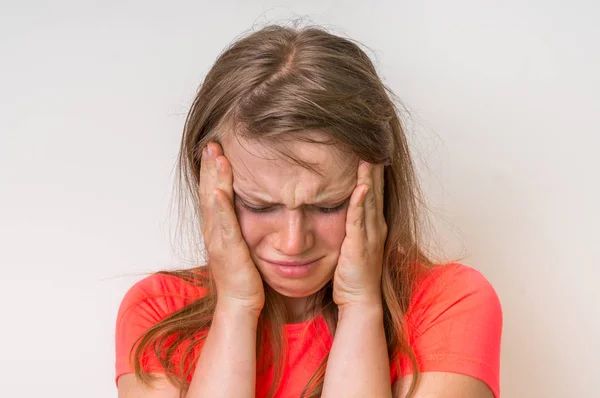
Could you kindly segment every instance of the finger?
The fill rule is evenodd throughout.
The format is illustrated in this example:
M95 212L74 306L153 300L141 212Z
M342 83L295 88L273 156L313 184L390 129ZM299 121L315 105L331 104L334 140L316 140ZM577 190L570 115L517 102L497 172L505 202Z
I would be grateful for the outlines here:
M384 186L385 182L384 177L384 170L385 168L383 164L378 164L373 166L372 172L373 188L374 193L376 197L376 201L378 213L383 216L384 202Z
M366 162L362 162L366 165L364 167L359 166L358 175L358 184L362 183L370 185L373 188L367 198L367 203L371 203L375 207L378 212L383 212L384 186L384 165L380 164L371 164Z
M377 224L376 201L376 196L373 174L374 165L367 162L361 161L358 168L357 175L357 185L362 184L368 185L371 189L367 192L364 205L365 207L365 220L367 228L367 237L369 234L369 229L371 229Z
M237 218L234 210L232 201L225 192L217 188L213 191L215 202L215 215L218 219L214 226L218 230L213 231L213 236L221 240L220 248L227 250L234 250L240 247L240 243L242 243L243 239ZM233 252L228 254L235 255L240 253Z
M217 176L216 159L224 154L219 143L209 142L203 150L201 160L200 181L203 182L203 192L207 198L212 198L212 190L215 188L216 184L215 184ZM210 187L210 182L214 183ZM210 179L212 176L212 181Z
M370 186L371 186L372 182L371 173L370 171L373 165L369 163L361 160L359 163L357 173L357 186L362 184L366 184Z
M208 233L212 228L211 215L210 208L213 201L211 193L214 188L214 184L212 181L209 170L210 156L206 147L204 147L202 151L199 174L199 183L198 187L200 212L200 218L202 234L206 241L209 238Z
M208 238L208 234L212 229L213 223L211 207L214 207L214 196L212 193L217 185L217 172L216 157L222 154L221 146L217 143L209 142L202 152L199 183L199 190L201 225L202 232L204 237Z
M223 191L227 195L230 202L233 202L233 175L231 165L228 160L225 156L218 156L215 161L216 161L216 173L217 177L216 182L216 187Z
M206 148L208 155L205 163L206 167L206 171L212 179L213 185L210 191L206 191L208 195L212 195L212 190L216 187L217 173L217 166L216 161L217 157L223 154L219 143L209 142Z
M346 218L346 237L352 240L352 245L357 246L366 241L365 209L365 200L370 188L368 185L362 184L355 188L351 197Z
M367 240L371 241L375 241L381 238L381 236L387 234L387 229L383 212L383 165L378 164L374 165L363 161L364 164L359 165L358 176L358 180L372 187L367 194L365 200L365 227Z
M199 177L199 182L198 189L201 201L208 197L207 192L211 192L207 188L208 181L207 180L208 166L207 166L209 155L208 156L207 146L202 149L200 164Z

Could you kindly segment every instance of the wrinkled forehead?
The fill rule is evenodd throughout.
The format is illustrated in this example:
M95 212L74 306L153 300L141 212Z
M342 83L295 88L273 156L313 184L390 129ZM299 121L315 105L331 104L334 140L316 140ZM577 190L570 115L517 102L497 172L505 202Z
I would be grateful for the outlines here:
M231 163L234 174L234 180L250 181L260 179L259 176L266 176L291 177L309 173L312 179L318 179L324 184L331 184L355 177L358 159L354 154L344 151L330 144L318 143L323 141L323 133L305 133L303 137L317 142L311 142L304 140L293 140L264 142L245 138L237 135L229 135L222 140L224 154Z

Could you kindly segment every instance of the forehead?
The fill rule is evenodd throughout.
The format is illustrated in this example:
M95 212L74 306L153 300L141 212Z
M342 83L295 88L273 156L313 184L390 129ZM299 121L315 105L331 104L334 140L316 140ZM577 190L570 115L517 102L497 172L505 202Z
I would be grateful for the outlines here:
M335 146L301 141L290 141L280 145L275 144L271 145L254 140L250 140L230 134L222 142L224 154L231 163L234 174L234 188L267 190L271 192L291 183L300 184L305 188L319 191L326 190L343 190L355 182L358 159L355 155L339 150ZM316 140L323 140L323 133L305 133L307 137ZM301 162L308 163L311 168L307 168L286 156L291 156Z

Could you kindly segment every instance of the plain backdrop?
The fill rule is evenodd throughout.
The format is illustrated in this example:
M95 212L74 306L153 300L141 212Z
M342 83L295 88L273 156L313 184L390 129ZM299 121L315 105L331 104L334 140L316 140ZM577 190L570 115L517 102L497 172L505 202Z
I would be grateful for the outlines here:
M600 397L600 233L600 138L600 4L595 1L510 0L344 1L59 1L0 2L0 297L1 312L0 395L6 397L116 397L114 377L114 324L119 302L127 289L147 272L176 267L179 260L170 244L169 229L173 222L168 213L175 160L184 119L198 85L218 55L239 33L301 16L365 43L383 78L410 110L406 122L440 242L449 257L464 257L462 261L479 269L496 287L505 311L501 376L503 397L588 398Z

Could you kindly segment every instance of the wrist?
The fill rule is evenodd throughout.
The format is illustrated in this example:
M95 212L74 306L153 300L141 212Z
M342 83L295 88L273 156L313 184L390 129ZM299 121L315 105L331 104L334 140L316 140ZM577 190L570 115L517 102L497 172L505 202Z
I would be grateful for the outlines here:
M348 303L338 307L338 322L345 318L355 318L365 320L374 320L376 321L383 320L383 307L381 299L359 301Z
M215 317L251 321L257 322L261 312L262 308L234 299L218 298L215 310Z

